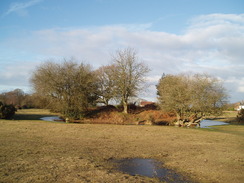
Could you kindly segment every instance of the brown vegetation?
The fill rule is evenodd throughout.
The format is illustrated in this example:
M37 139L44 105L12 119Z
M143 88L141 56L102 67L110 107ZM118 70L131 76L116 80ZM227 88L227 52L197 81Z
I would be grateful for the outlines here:
M0 101L8 105L12 105L17 109L26 108L30 108L35 106L35 104L33 96L24 92L24 91L20 89L16 89L14 90L0 93Z
M157 110L157 106L155 104L147 105L143 107L141 107L131 104L132 105L128 105L128 109L129 113L127 114L121 113L123 110L123 106L121 106L115 107L111 105L99 107L98 108L90 109L90 111L87 116L88 117L81 120L76 120L76 122L82 122L96 124L125 124L132 125L130 124L138 125L136 124L143 125L173 125L173 121L177 118L176 117L174 113L164 112L160 110Z

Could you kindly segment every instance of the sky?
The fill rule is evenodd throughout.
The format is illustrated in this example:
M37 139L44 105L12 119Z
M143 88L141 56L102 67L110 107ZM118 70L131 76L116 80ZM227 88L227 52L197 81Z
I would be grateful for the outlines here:
M111 55L120 49L128 48L134 48L137 52L138 59L148 65L151 70L147 77L148 88L139 96L148 100L156 101L156 90L155 86L160 78L164 74L197 73L208 74L219 79L229 94L229 102L236 102L244 100L244 0L238 0L0 0L0 93L20 88L26 92L33 92L29 80L37 66L50 59L61 63L65 59L74 58L79 62L90 64L95 69L111 63Z

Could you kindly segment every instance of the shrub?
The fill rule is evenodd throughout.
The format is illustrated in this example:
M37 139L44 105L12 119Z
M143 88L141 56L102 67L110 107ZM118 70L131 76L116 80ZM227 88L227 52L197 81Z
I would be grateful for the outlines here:
M1 101L0 103L0 119L10 119L14 115L16 110L14 106L13 105L9 105L3 104Z
M237 121L240 122L244 122L244 109L241 109L238 114L237 117Z

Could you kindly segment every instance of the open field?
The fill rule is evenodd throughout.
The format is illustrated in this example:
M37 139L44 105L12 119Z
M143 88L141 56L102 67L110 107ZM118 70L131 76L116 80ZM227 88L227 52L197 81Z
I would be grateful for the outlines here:
M195 182L238 183L244 182L244 125L229 125L216 127L215 129L191 129L162 126L149 126L133 125L69 124L57 122L48 122L37 120L41 116L46 116L51 114L47 111L41 110L23 110L18 113L16 120L0 120L0 182L8 183L13 182L21 182L25 183L32 182L127 182L159 182L156 179L138 176L131 176L117 171L110 160L115 159L140 157L141 158L153 158L163 162L166 166L175 170L189 177Z

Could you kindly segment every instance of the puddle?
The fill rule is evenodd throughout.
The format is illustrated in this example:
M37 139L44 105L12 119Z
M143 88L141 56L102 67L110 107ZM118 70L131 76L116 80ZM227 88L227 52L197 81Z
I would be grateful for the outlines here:
M171 183L189 183L192 181L188 181L185 177L173 171L162 166L163 164L153 159L131 158L133 159L126 159L113 161L116 163L117 167L118 170L131 175L138 175L150 177L154 178L158 178L159 180L164 181Z
M221 125L228 125L229 123L219 121L207 120L203 120L202 122L201 120L200 127L201 128L210 128L214 126Z
M63 122L64 120L58 116L47 116L49 117L44 117L40 118L41 120L48 121L54 121Z

